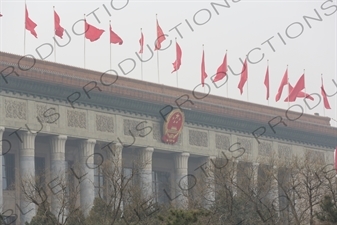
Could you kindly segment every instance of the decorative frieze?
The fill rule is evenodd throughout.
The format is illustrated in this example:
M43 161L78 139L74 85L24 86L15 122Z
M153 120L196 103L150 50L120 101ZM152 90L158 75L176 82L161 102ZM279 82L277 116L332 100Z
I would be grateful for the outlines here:
M203 147L208 147L208 134L209 133L200 131L194 130L189 130L189 144L191 145Z
M114 133L114 121L113 117L109 116L102 115L96 114L96 130L99 131L103 132Z
M86 116L86 114L87 113L74 110L67 110L67 115L68 127L70 127L86 129L87 125Z
M238 137L237 140L237 142L241 145L239 146L245 149L245 153L250 154L252 153L252 141L246 138L242 138Z
M310 149L306 149L306 151L308 158L309 162L314 163L323 163L321 164L325 163L325 161L324 152L314 150Z
M5 101L5 112L6 118L18 119L22 120L26 120L27 118L27 103L23 101L20 101L7 99Z
M285 145L283 145L279 144L278 147L278 154L279 158L284 159L290 159L292 157L292 153L291 146Z
M225 150L229 150L230 144L230 140L228 136L219 134L216 134L215 138L216 148L217 149Z
M36 104L36 114L42 123L45 123L57 125L59 117L58 113L58 107L45 104Z
M153 139L159 141L160 143L161 139L161 129L160 124L156 123L153 123L153 129L152 131Z
M258 155L270 157L272 154L272 143L268 142L260 142L260 144L258 144Z
M131 136L131 132L134 137L145 137L145 130L144 128L145 122L133 120L128 119L124 119L123 121L124 131L124 135L129 136Z

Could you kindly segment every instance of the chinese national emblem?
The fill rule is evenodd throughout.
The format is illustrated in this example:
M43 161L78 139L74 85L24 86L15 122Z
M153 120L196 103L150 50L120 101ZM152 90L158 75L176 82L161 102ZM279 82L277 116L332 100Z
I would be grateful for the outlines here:
M184 122L185 120L184 115L179 109L175 109L166 117L166 121L164 124L163 128L163 132L162 141L165 143L171 144L175 144L176 143L181 132L183 128Z

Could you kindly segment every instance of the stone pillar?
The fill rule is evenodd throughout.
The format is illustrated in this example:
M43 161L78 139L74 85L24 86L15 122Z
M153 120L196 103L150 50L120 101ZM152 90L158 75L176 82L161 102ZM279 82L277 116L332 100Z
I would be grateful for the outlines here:
M80 181L80 202L82 211L85 217L87 217L93 205L95 197L94 176L94 167L95 169L94 160L94 149L96 142L96 140L91 139L87 140L80 141L79 147L80 157L81 176L83 176Z
M271 199L273 206L274 209L278 215L280 215L279 206L279 199L278 182L278 178L277 180L278 172L278 168L275 166L273 166L273 174L274 172L275 179L272 180L271 193Z
M50 138L51 152L51 182L49 185L51 188L51 212L57 217L62 224L66 217L66 212L64 206L64 204L62 208L62 202L67 202L67 198L65 195L65 189L67 184L66 173L67 167L67 163L65 160L65 144L68 136L60 135L56 136Z
M143 197L145 201L149 201L153 196L152 183L152 156L154 149L155 148L149 147L145 148L142 148L140 154L140 185L142 192L142 197Z
M237 194L237 183L238 181L237 176L237 172L239 161L235 159L234 161L233 159L233 177L232 190L233 196L236 196Z
M177 153L174 155L175 175L175 179L176 189L175 187L176 193L175 191L177 197L175 200L175 204L177 208L187 209L188 207L188 175L188 159L190 155L189 153Z
M253 168L253 191L256 197L257 194L258 188L258 173L259 163L254 162L253 164L252 162Z
M4 155L3 157L2 146L2 142L3 134L5 129L4 127L0 127L0 157L1 155L0 160L0 213L4 212L3 211L3 180L2 182L3 177L3 173L2 168L3 170L2 166L3 168L2 162Z
M20 134L21 143L20 146L20 157L19 161L20 165L20 174L22 185L19 186L24 188L28 195L34 195L35 177L35 142L36 132L22 131ZM21 220L21 224L23 225L27 222L30 222L33 217L34 217L36 213L35 204L31 203L31 201L25 199L28 197L24 194L23 195L23 190L20 190L21 194L20 200Z
M204 202L205 208L209 209L214 205L215 201L215 184L214 165L216 157L215 156L211 156L206 158L206 172L205 176L206 176L205 182L206 186L206 190L204 198Z
M120 189L116 190L113 189L116 187L121 187L121 182L122 180L120 179L123 175L122 159L122 155L123 145L119 143L115 143L114 145L113 143L113 148L108 147L110 151L107 151L107 157L109 161L109 165L111 165L111 170L112 171L108 172L107 183L108 186L106 190L107 200L110 201L110 200L114 202L113 206L113 209L117 209L119 205L119 202L121 202L120 206L120 210L124 211L123 210L123 202L120 195Z

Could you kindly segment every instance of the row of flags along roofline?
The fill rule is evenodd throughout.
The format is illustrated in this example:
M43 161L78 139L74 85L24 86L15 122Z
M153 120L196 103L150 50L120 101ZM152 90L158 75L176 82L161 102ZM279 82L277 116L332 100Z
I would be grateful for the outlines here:
M298 98L304 98L314 101L313 97L305 92L305 72L293 87L289 82L288 75L288 66L282 79L275 98L276 102L280 100L284 87L288 85L288 97L283 100L286 102L293 102ZM92 42L97 41L105 31L104 29L100 29L88 23L85 18L85 38L90 40ZM212 82L216 82L220 81L226 77L228 72L227 57L227 50L223 60L223 61L217 70L217 72L212 81ZM37 39L37 34L35 30L37 25L34 21L30 19L27 7L25 4L25 28ZM242 96L243 93L243 89L248 79L248 68L247 57L244 62L238 87ZM161 50L161 43L166 40L163 30L160 26L157 17L156 19L157 37L154 50ZM54 7L54 23L55 35L63 39L64 28L60 25L60 18ZM171 73L178 71L181 65L182 51L177 41L176 42L176 59L173 63L173 70ZM208 76L205 67L205 53L203 48L202 54L201 71L201 83L204 88L205 80ZM123 39L113 31L110 22L110 43L122 45L123 43ZM321 77L321 93L325 109L331 109L324 87L323 81L323 77ZM266 100L269 100L270 95L269 84L269 66L268 64L265 76L264 83L266 87ZM140 48L139 53L143 55L144 36L141 28L141 36L139 40ZM0 18L4 15L0 14Z

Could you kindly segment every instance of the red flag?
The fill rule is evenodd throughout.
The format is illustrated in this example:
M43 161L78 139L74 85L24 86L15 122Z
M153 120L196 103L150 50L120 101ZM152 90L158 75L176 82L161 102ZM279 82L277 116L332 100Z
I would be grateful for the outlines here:
M223 62L218 69L216 75L213 80L213 82L216 82L222 80L226 75L228 69L227 66L227 53L226 53L224 58L223 61Z
M61 38L63 38L63 35L64 29L60 24L60 19L58 15L54 9L54 23L55 35Z
M208 75L207 74L205 70L205 66L204 53L204 49L203 52L202 56L201 71L201 83L203 88L204 86L204 82Z
M4 15L0 14L0 18L1 17Z
M141 31L141 37L139 41L140 45L140 49L139 53L141 53L142 55L143 51L144 39L143 33Z
M98 40L101 36L103 34L104 30L100 29L97 28L87 23L85 19L85 38L89 39L92 42Z
M268 65L265 77L264 84L265 85L267 90L266 98L268 101L269 97L269 67Z
M297 96L299 98L306 98L312 100L314 100L314 98L310 95L302 91L300 91ZM289 88L289 94L293 89L293 88L288 82ZM283 101L288 102L288 101L290 102L294 102L294 100L292 101L290 101L288 97Z
M114 32L113 33L112 28L110 24L110 43L122 45L123 44L123 40Z
M297 96L298 96L298 94L305 88L305 84L304 73L299 79L298 81L290 93L288 97L289 99L289 101L295 101Z
M27 6L25 6L25 27L29 32L30 30L31 34L37 38L37 34L35 30L34 30L37 25L38 24L36 24L29 18L28 9L27 11Z
M288 85L288 69L286 69L286 71L282 79L281 83L279 87L278 92L276 96L276 102L279 101L280 98L282 94L283 88L287 83ZM289 91L288 95L290 93Z
M157 50L161 49L161 43L166 39L164 34L160 26L159 25L158 20L157 19L157 37L155 46L155 50Z
M337 170L337 145L336 148L334 152L334 169Z
M175 72L176 71L180 68L181 62L182 52L180 47L178 43L176 41L176 60L173 64L172 62L174 69L171 73Z
M323 82L323 78L321 78L321 96L322 94L325 109L331 109L326 93L324 87Z
M243 68L241 74L240 83L239 81L238 87L240 90L241 96L243 92L243 88L247 80L248 76L248 72L247 59L246 59L244 63Z

